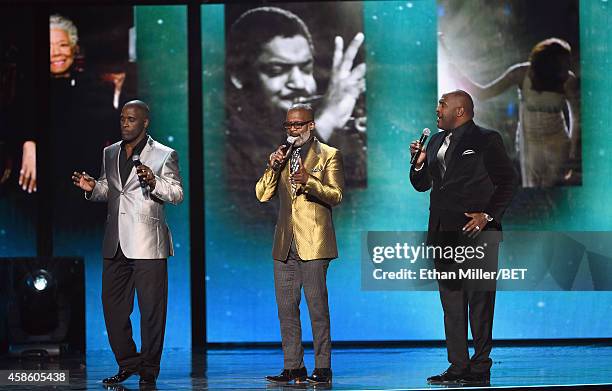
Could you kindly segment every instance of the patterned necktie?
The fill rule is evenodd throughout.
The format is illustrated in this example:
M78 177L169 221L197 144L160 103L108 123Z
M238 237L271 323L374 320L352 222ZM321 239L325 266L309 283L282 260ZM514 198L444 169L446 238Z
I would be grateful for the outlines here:
M443 178L446 170L445 156L447 151L449 147L452 134L452 132L448 132L450 133L445 137L444 141L437 154L437 158L439 163L441 172L441 175Z
M297 172L299 168L299 162L300 152L301 148L299 147L293 151L290 161L290 174L293 174ZM291 183L292 196L294 197L296 196L297 188L297 184L293 183Z

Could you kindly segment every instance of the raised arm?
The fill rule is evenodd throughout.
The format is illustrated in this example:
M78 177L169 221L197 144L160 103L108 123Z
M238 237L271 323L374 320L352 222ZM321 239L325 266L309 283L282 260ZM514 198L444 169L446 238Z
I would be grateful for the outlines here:
M570 76L565 85L566 97L568 101L570 116L570 137L571 141L570 150L570 159L576 159L577 155L578 144L581 136L580 117L580 94L578 81L575 75L570 72Z
M419 141L420 140L414 140L410 145L411 158L416 153L420 154L415 163L416 164L411 165L409 177L411 183L415 189L420 192L424 192L428 190L432 187L432 180L427 167L426 148L423 148Z
M261 202L266 202L270 200L276 193L278 182L280 175L280 170L278 171L273 170L271 167L267 167L263 175L259 179L256 184L255 189L257 199Z
M160 175L155 175L155 186L151 192L151 195L154 196L162 201L171 203L175 205L181 203L183 200L184 194L183 196L182 180L180 174L178 160L178 154L173 150L167 156Z
M473 81L462 72L458 67L453 64L451 67L453 70L453 76L461 86L459 87L465 90L478 100L485 100L499 95L506 91L507 89L520 86L524 78L529 67L529 63L521 63L510 66L497 78L488 84L481 85Z
M85 190L85 199L96 202L106 202L108 198L108 184L106 175L104 154L103 152L102 167L101 174L99 178L93 185L93 189L89 190L89 188L86 184L86 181L90 183L93 178L89 177L86 173L79 174L75 172L73 175L73 181L76 176L80 183L87 186L83 187L75 182L75 184Z
M343 197L344 181L344 173L342 156L339 150L336 150L324 169L324 174L323 181L312 175L309 175L305 185L304 186L304 192L315 197L324 203L330 206L335 206L340 203Z
M451 70L451 77L455 79L459 84L459 88L466 90L474 98L480 100L485 100L501 94L511 87L519 87L523 80L529 67L529 62L519 63L513 65L508 68L498 77L491 82L483 85L477 83L467 76L452 59L453 57L446 43L444 34L438 32L438 39L442 50L449 60L449 67Z

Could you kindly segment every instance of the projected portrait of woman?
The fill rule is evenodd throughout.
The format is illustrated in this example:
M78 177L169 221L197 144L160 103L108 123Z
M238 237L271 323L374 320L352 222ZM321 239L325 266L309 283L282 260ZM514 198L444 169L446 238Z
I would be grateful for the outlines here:
M499 95L509 88L519 88L519 119L516 138L516 144L523 187L549 187L566 184L571 180L573 174L570 163L577 158L580 133L579 117L580 113L578 84L576 76L570 69L571 46L565 41L557 38L549 38L538 43L533 47L528 62L514 64L507 69L495 80L485 85L478 84L465 75L457 67L454 75L460 84L478 99L483 100Z
M581 185L580 120L580 101L578 48L577 35L576 2L571 0L555 3L556 11L542 23L532 23L545 5L519 1L496 5L482 3L480 9L474 4L459 6L442 0L445 22L439 24L439 67L444 70L439 73L439 82L466 90L477 100L481 102L480 119L507 132L507 137L514 140L514 153L523 188L547 189L559 186ZM458 22L474 16L474 12L480 16L489 15L495 22L478 22L484 25L464 35Z

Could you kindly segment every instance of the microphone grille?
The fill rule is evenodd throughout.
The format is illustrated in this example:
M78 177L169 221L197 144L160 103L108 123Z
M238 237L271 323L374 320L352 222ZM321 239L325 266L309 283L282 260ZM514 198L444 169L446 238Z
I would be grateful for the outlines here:
M431 132L429 128L426 128L423 130L423 134L426 136L430 136L430 134Z
M292 136L287 136L287 143L292 144L293 144L297 141L298 137Z

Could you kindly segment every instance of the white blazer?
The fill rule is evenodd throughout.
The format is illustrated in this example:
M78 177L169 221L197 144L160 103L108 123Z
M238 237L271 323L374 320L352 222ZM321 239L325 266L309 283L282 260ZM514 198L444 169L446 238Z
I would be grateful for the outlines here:
M165 218L164 204L168 202L176 205L183 201L183 192L176 151L155 141L149 135L147 142L140 155L140 161L155 173L156 185L152 192L142 188L137 177L135 168L133 168L125 184L121 185L119 166L121 141L104 148L102 172L92 192L85 194L85 198L92 201L108 202L108 208L103 246L103 257L109 259L114 258L119 242L125 257L132 259L162 259L174 254L171 234Z

